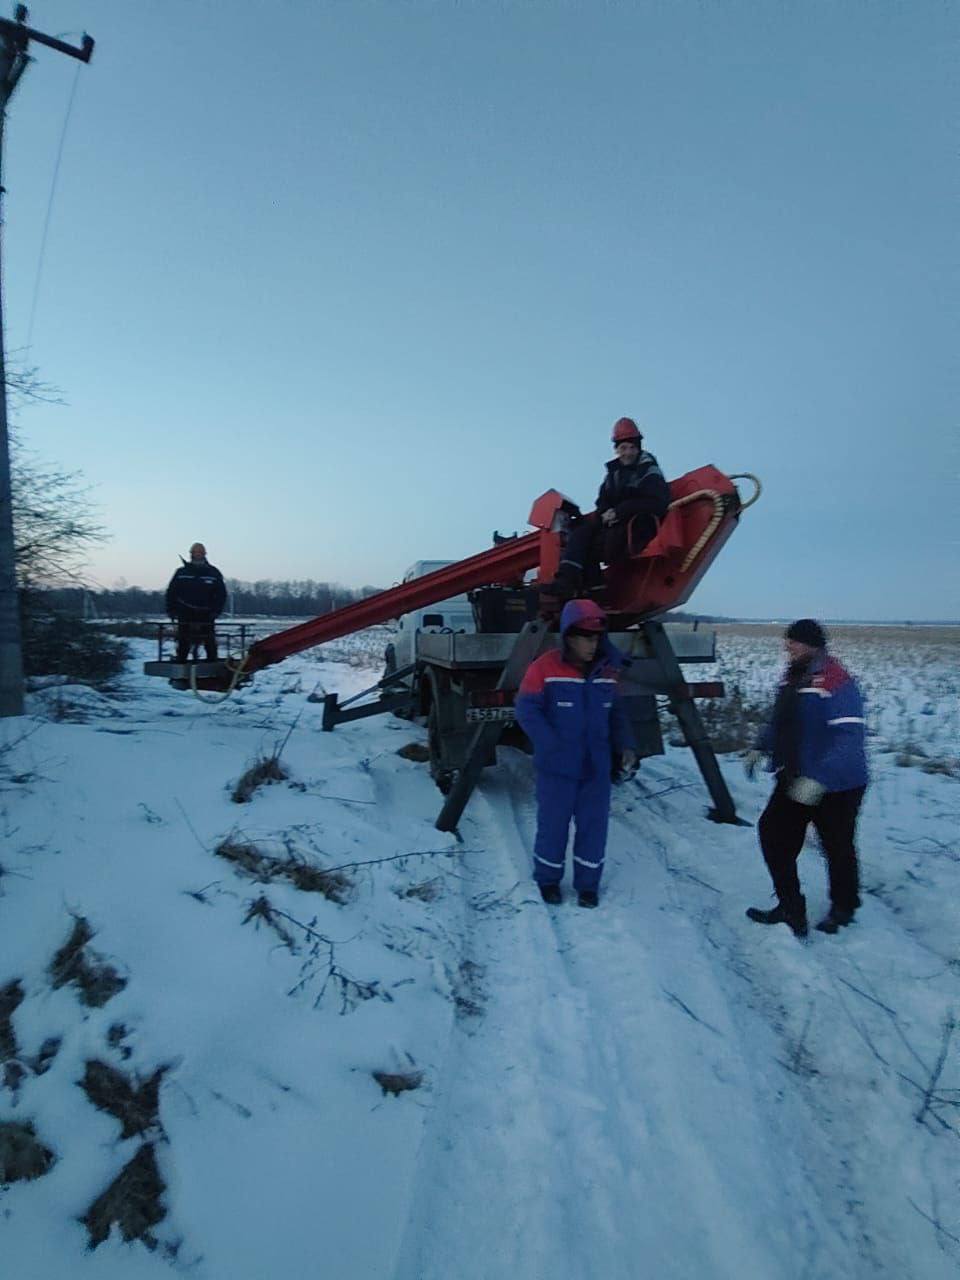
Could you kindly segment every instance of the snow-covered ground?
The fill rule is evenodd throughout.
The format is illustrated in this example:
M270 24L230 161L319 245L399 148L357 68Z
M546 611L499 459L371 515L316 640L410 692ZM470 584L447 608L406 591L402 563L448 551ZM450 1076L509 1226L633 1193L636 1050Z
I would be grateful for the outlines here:
M507 748L469 804L457 840L433 828L440 801L423 764L397 753L425 736L417 727L386 716L321 733L317 685L348 694L370 683L383 637L379 632L285 662L227 701L210 705L137 673L151 645L134 641L135 659L114 695L55 685L31 694L30 717L6 723L0 775L0 1160L11 1161L12 1139L41 1176L0 1186L0 1275L18 1280L143 1280L178 1272L216 1280L636 1280L902 1278L937 1280L960 1271L960 1001L959 782L951 775L898 766L885 732L872 738L874 778L860 827L865 904L852 928L799 944L787 930L750 924L743 908L770 901L754 828L709 824L702 784L685 749L645 762L637 781L616 791L601 909L545 908L528 879L535 820L530 759ZM893 698L931 696L934 714L915 713L949 754L941 723L958 723L949 650L917 681L903 652L857 669L881 718ZM769 687L780 660L775 639L742 649L723 637L724 676ZM237 780L281 744L286 780L261 786L245 805L230 799ZM743 817L756 820L769 784L747 781L735 756L722 765ZM813 918L826 908L824 868L812 846L800 864ZM156 1242L123 1241L116 1219Z
M857 675L869 709L869 730L874 750L892 752L921 767L960 765L960 626L929 626L842 625L829 628L832 651ZM718 629L718 676L726 680L730 693L738 688L747 703L762 706L768 704L782 664L781 627L758 624L723 624Z

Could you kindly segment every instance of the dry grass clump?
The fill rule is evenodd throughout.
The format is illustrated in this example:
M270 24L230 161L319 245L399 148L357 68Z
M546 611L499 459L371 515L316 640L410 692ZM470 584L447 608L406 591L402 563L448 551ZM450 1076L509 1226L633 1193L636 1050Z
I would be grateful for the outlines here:
M421 1087L424 1077L423 1072L418 1071L400 1072L387 1072L376 1070L371 1072L373 1079L381 1086L384 1096L390 1095L397 1096L404 1092L413 1091Z
M84 917L75 917L75 925L68 940L56 953L48 969L55 990L71 982L78 988L82 1002L91 1007L101 1007L126 986L126 980L107 961L93 953L87 953L86 947L95 935Z
M452 997L458 1019L479 1018L484 1014L487 997L482 984L485 971L482 965L468 958L461 961L456 975L452 983Z
M397 750L396 754L402 758L420 763L428 762L430 757L429 748L424 744L420 742L411 742L402 746Z
M38 1178L49 1170L55 1159L54 1154L39 1141L32 1122L0 1121L0 1185Z
M148 1143L143 1145L104 1192L94 1201L80 1220L87 1227L91 1250L107 1239L114 1224L118 1226L124 1240L128 1242L138 1238L152 1250L157 1248L158 1242L150 1230L167 1215L161 1199L166 1187L158 1171L154 1146Z
M414 899L429 903L435 901L443 893L441 878L438 876L419 883L413 884L402 890L398 890L398 897L405 899Z
M273 754L257 761L247 769L235 785L231 793L231 799L236 803L248 803L261 786L286 780L290 774L280 762L279 755Z
M215 850L215 855L225 859L254 878L265 879L269 878L265 873L265 864L268 860L255 844L228 836Z
M150 1129L159 1129L159 1087L167 1067L161 1067L143 1082L131 1081L119 1070L99 1060L87 1060L80 1086L94 1106L114 1116L122 1124L121 1139L144 1133Z
M894 763L899 767L918 767L924 772L930 774L938 774L950 777L960 777L960 760L948 758L932 758L919 751L904 750L897 753L894 758Z
M328 899L340 905L346 901L352 882L342 871L327 871L303 861L290 859L283 865L283 872L298 889L307 892L318 892Z
M17 1056L17 1043L11 1020L13 1014L24 998L23 988L19 980L15 979L0 989L0 1063Z
M759 729L764 721L766 709L748 703L739 687L734 685L724 699L699 699L696 704L714 751L719 754L734 753L751 748L756 740ZM671 715L668 732L668 739L672 745L685 745L685 738L678 722Z
M108 1045L115 1050L125 1059L130 1058L133 1049L123 1043L130 1033L124 1023L113 1023L108 1030L106 1038Z
M0 1083L15 1095L29 1070L38 1076L46 1073L58 1053L61 1043L61 1037L49 1037L44 1040L37 1054L30 1059L21 1052L12 1023L12 1016L24 999L22 984L18 978L0 988L0 1079Z
M353 882L345 873L334 870L328 871L293 855L278 857L265 853L254 843L228 837L215 850L216 855L225 859L255 880L266 883L285 880L304 892L317 892L340 906L346 902Z
M37 1055L31 1060L28 1059L28 1064L37 1075L44 1075L49 1069L59 1052L62 1042L62 1037L52 1036L44 1040Z

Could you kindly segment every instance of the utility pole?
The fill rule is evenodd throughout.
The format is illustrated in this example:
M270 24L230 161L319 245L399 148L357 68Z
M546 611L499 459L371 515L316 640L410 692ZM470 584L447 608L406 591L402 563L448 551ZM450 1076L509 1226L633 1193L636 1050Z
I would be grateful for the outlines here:
M14 557L13 518L3 335L3 292L2 247L0 247L0 718L23 715L23 668L20 621ZM7 105L30 58L28 50L31 40L84 62L89 62L94 48L94 39L85 34L80 49L25 26L29 14L23 4L16 6L14 22L0 17L0 203L5 192L2 183L3 136ZM0 204L0 235L3 227L2 203Z

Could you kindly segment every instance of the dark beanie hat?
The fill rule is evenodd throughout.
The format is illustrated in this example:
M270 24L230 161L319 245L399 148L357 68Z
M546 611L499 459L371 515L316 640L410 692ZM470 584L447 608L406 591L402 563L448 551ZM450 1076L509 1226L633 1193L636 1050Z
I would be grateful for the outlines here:
M827 637L819 623L812 619L805 618L796 621L787 628L785 635L785 639L797 641L815 648L824 649L827 645Z

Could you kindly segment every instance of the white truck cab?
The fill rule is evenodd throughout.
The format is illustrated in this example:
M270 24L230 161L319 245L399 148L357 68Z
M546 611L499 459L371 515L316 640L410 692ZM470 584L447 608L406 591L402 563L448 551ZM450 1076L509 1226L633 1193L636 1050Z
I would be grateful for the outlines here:
M476 628L472 606L467 594L460 594L442 601L408 612L399 618L396 636L391 645L392 653L387 656L388 668L399 669L413 662L416 655L416 636L422 633L474 633ZM404 584L455 563L448 560L420 560L411 565L403 575Z

